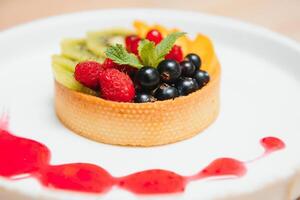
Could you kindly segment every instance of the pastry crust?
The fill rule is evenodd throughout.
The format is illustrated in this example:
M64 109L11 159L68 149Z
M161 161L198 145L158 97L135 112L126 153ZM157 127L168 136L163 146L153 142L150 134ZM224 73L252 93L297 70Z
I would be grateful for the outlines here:
M57 115L61 122L67 127L76 133L87 138L104 143L110 144L130 146L142 146L147 147L172 143L186 139L196 135L209 126L217 117L219 112L220 66L215 56L207 70L210 74L211 79L209 83L201 89L187 96L179 97L173 100L159 101L152 103L123 103L110 101L97 97L74 91L69 89L55 81L55 107Z

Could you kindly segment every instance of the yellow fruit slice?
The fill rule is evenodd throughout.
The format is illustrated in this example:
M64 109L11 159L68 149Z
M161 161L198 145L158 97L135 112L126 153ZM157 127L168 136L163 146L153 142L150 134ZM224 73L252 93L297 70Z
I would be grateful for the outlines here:
M191 39L186 35L182 37L179 38L176 42L177 45L181 46L184 56L190 53L195 53L199 55L201 57L202 61L202 69L210 72L214 69L211 68L217 61L212 42L211 41L208 37L202 34L197 34L195 38L196 39ZM155 25L151 26L146 23L142 21L135 21L134 24L135 30L139 37L144 38L145 38L148 31L152 29L156 29L161 32L161 33L164 37L169 34L176 31L181 31L178 29L167 29L166 27L159 25Z

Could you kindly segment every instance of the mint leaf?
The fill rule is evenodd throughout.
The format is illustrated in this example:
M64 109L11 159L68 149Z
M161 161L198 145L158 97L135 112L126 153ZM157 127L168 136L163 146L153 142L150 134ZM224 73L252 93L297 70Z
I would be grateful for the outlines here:
M108 47L105 53L107 57L111 59L115 62L122 65L129 65L138 68L145 66L157 67L157 66L171 50L174 44L177 39L185 34L184 32L175 32L170 34L164 39L163 39L156 47L154 43L146 39L143 40L139 43L138 50L141 61L141 63L137 56L131 53L128 53L124 47L122 45L118 44L117 45Z
M137 68L141 68L143 66L140 62L138 58L135 54L129 53L126 50L121 44L116 44L116 45L108 47L106 51L105 52L106 56L111 59L116 63L122 65L129 65Z
M157 45L155 51L156 49L156 55L158 60L162 59L169 53L177 39L182 36L186 34L187 33L181 32L175 32L170 34Z
M156 58L155 45L155 43L150 41L146 39L145 39L140 42L139 41L138 51L140 56L141 62L142 60L143 65L148 66L155 66L152 64L156 64L154 62Z
M147 66L156 67L164 58L170 51L172 48L174 44L177 39L185 34L187 34L183 32L175 32L170 34L164 39L163 39L156 47L154 43L146 39L141 41L139 44L138 50L139 52L140 58L143 64Z

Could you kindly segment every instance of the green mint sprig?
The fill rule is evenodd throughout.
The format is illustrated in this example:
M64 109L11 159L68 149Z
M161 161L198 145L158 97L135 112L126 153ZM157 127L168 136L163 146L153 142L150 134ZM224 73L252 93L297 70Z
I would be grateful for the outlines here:
M156 67L164 58L170 51L172 48L176 40L180 37L186 34L187 33L181 32L175 32L170 34L165 38L156 46L155 46L153 42L151 42L148 40L144 40L139 43L139 49L138 47L140 57L143 64L147 66Z
M141 68L142 66L146 66L157 67L157 66L171 50L176 40L180 37L186 34L187 33L181 32L175 32L170 34L165 38L157 45L154 43L146 39L140 41L138 48L139 55L140 59L135 55L131 53L128 53L124 47L122 45L118 44L114 46L110 46L105 52L107 57L111 59L115 62L122 65L129 65L137 68Z
M143 40L139 42L138 50L140 57L140 58L142 62L145 66L154 66L154 63L157 61L153 59L156 57L155 47L155 43L150 41L146 39Z
M108 47L105 53L107 57L111 59L116 63L122 65L129 65L134 67L139 68L143 67L137 56L131 53L128 53L126 49L120 44L115 44L117 45Z

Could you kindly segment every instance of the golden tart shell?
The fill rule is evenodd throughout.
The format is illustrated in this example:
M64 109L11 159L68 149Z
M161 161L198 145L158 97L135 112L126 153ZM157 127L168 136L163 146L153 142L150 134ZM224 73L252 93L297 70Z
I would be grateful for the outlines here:
M142 146L147 147L172 143L192 137L198 134L214 122L218 115L219 111L220 98L219 94L220 86L220 66L215 56L213 61L207 70L210 74L211 81L200 90L186 96L175 98L174 100L158 101L151 103L123 103L110 101L97 97L71 90L55 81L55 107L57 116L64 125L76 133L92 140L104 143L110 144L130 146Z

